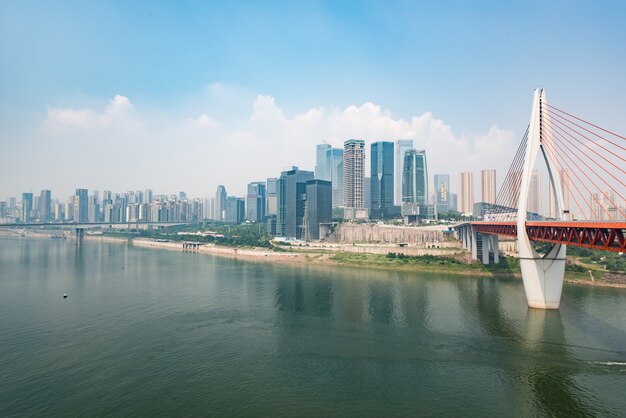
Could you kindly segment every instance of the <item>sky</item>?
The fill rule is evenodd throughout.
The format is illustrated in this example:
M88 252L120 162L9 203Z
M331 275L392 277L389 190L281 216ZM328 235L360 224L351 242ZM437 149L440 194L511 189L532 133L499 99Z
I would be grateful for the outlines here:
M497 169L502 180L528 123L533 89L543 86L551 103L622 134L626 131L624 112L626 101L626 2L622 1L227 1L170 2L148 1L34 1L0 2L0 199L51 188L54 198L65 199L78 188L119 192L151 188L159 195L185 191L192 197L212 196L219 184L225 185L230 195L244 195L247 183L277 176L292 166L314 170L316 145L324 141L339 148L349 138L365 139L368 144L378 140L414 139L415 147L427 150L429 175L450 173L454 192L459 171L473 170L477 189L480 169Z

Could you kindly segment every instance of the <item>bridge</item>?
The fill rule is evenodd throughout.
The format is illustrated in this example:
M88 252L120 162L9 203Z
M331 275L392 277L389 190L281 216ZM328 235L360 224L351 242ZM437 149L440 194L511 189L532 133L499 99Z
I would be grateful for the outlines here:
M48 223L22 223L0 224L0 228L12 229L31 228L65 228L67 227L75 229L76 239L76 244L81 245L84 240L85 230L87 229L107 227L111 229L115 228L134 229L139 229L143 227L165 227L187 225L192 225L188 222L162 222L140 221L131 221L127 222L119 222L115 223L107 222L82 222Z
M471 251L472 257L486 264L499 262L499 236L516 238L525 293L529 307L544 309L559 309L565 268L567 245L626 254L626 138L564 110L548 104L544 89L536 89L533 96L530 123L516 153L496 199L487 210L482 221L460 223L453 228L465 248ZM550 216L545 219L537 219L536 207L530 207L531 185L540 169L548 173ZM551 247L543 254L536 250L536 242L550 243Z

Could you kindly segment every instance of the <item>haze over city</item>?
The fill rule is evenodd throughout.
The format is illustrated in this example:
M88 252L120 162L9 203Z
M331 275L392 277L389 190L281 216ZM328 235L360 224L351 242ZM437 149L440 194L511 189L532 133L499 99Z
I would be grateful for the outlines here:
M22 192L52 189L58 199L73 194L76 187L118 191L152 188L166 194L184 190L191 196L212 196L218 184L225 184L231 194L244 195L248 183L276 176L293 164L310 171L315 166L315 146L323 141L339 148L350 137L368 142L413 139L415 148L427 150L430 173L451 173L452 188L456 189L457 172L490 169L505 172L527 124L533 87L547 87L550 100L619 132L626 131L622 116L626 36L622 28L626 7L623 2L603 2L604 8L585 2L517 3L483 2L469 5L464 2L421 4L413 2L295 2L134 3L117 2L49 3L16 2L0 5L0 147L0 196L19 196Z

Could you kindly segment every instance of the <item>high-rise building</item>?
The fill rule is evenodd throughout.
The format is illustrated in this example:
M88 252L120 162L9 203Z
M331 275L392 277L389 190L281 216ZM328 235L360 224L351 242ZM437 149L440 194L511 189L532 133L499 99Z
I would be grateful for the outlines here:
M569 174L566 170L562 169L558 171L560 175L561 188L563 195L563 202L564 206L562 209L564 213L563 220L571 220L575 217L570 206ZM552 182L549 182L549 216L552 218L557 218L556 204L554 197L554 189L552 186Z
M39 204L39 216L40 222L46 223L52 221L51 191L49 190L42 190L40 195Z
M458 195L454 193L450 193L450 201L449 210L458 211Z
M541 178L539 172L536 170L532 170L531 174L529 186L529 195L527 207L527 211L532 213L539 214L543 213L542 209L541 200Z
M366 219L368 215L364 200L364 184L365 162L365 144L363 140L351 139L344 142L343 170L344 186L344 217L347 219Z
M151 189L146 189L144 193L144 203L146 203L151 204L153 201L153 190Z
M215 210L214 219L219 222L225 220L226 212L226 205L227 193L225 187L221 184L217 189L215 197Z
M448 174L438 174L434 176L434 182L435 194L434 203L436 207L438 213L445 212L451 210L450 203L450 178Z
M320 223L328 223L332 221L332 191L331 182L322 180L315 179L306 182L306 196L304 222L305 229L303 238L306 240L320 240Z
M251 222L261 222L265 220L266 210L266 186L265 182L253 182L248 184L246 200L246 219Z
M88 222L93 223L100 221L100 208L97 195L91 195L88 199Z
M306 192L306 183L311 180L314 180L314 173L310 171L299 170L296 166L291 168L293 169L282 172L277 184L277 192L278 206L276 226L276 231L277 235L290 238L303 239Z
M364 177L363 197L364 205L368 212L368 214L371 213L372 203L371 192L372 188L371 186L372 182L371 181L371 177Z
M402 176L402 203L416 203L422 205L428 204L428 177L426 155L425 150L412 150L405 151L404 156Z
M331 181L330 168L328 164L328 153L331 149L330 145L324 143L316 146L316 155L315 178L317 179Z
M330 176L330 180L332 184L332 207L338 207L343 206L344 203L343 198L344 185L343 184L343 149L339 148L332 148L327 150L327 165Z
M496 204L496 170L490 169L492 170L481 170L481 201L485 203L489 203Z
M473 182L473 172L460 172L459 177L458 209L459 212L467 214L472 214L473 212L474 199Z
M225 217L223 221L230 224L239 224L243 222L245 214L245 199L240 197L228 196L225 201Z
M611 190L601 191L591 194L589 202L591 209L590 219L605 221L621 221L625 220L624 214L626 214L626 202L621 199L616 199L615 193Z
M278 178L268 178L266 181L266 192L267 196L266 209L266 216L273 216L277 215L278 208L277 191L277 184Z
M407 140L397 140L395 144L395 167L394 190L394 204L398 206L402 205L402 184L403 172L404 156L405 152L413 148L413 142L412 138Z
M88 222L88 189L76 189L76 192L74 202L74 221L78 223L84 223Z
M33 194L29 192L26 192L22 194L21 217L21 221L25 223L30 222L31 218L31 212L33 208Z
M379 141L371 144L370 166L371 170L370 209L370 217L379 219L390 216L394 203L394 142Z

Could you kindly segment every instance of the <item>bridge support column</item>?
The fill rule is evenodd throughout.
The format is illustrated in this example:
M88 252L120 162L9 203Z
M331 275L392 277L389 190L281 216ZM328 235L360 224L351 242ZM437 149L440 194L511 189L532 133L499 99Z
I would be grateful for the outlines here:
M493 251L494 257L493 256L494 264L498 264L499 262L499 240L498 235L490 235L490 240Z
M490 235L486 235L480 234L482 239L481 240L481 244L482 254L481 260L484 265L488 265L490 260L489 243L490 245Z
M537 254L531 249L534 254L534 257L520 258L520 263L525 292L529 306L534 308L547 309L558 309L560 305L560 301L564 277L566 245L556 244L550 250L544 257Z
M472 228L470 236L471 240L471 247L472 259L474 260L478 260L478 245L477 241L478 233L473 229Z

